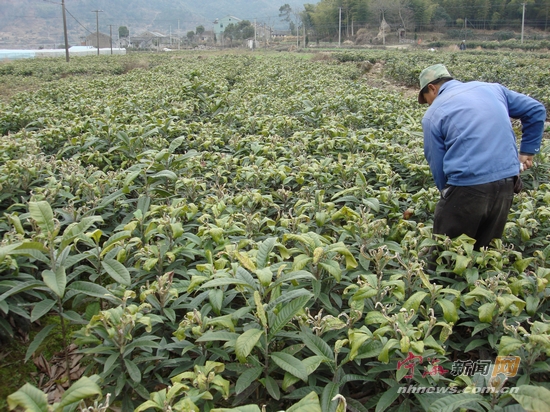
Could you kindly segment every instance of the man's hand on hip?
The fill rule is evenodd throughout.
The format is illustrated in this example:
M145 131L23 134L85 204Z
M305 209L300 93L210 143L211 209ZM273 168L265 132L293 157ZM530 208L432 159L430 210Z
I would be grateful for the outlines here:
M520 154L519 156L520 166L520 172L524 171L532 167L533 165L533 155L524 155Z

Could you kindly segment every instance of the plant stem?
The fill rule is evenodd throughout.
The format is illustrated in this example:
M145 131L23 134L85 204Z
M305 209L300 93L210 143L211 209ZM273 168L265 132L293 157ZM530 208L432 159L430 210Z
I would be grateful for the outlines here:
M60 298L57 299L58 307L58 314L60 319L60 323L62 332L62 343L65 356L65 360L67 376L67 380L70 387L71 384L70 371L71 366L69 356L67 342L66 329L64 319L62 315L63 311L62 303Z

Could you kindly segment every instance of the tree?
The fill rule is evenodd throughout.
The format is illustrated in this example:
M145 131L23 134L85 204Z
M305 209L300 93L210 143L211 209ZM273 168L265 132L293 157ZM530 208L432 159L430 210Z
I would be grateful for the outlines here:
M129 29L125 26L120 26L118 30L119 32L119 37L121 38L125 38L129 37Z
M195 35L194 31L188 31L187 33L187 37L190 43L192 41Z
M225 29L223 34L225 38L229 39L230 41L235 40L242 40L250 38L254 36L254 28L251 23L251 22L247 20L243 20L236 24L230 23L232 24L227 25Z
M205 29L204 26L200 25L196 27L195 33L200 36L200 35L204 33Z
M288 4L285 4L279 8L279 17L280 17L282 21L290 22L291 20L291 16L292 10L291 6L287 3Z
M279 8L279 16L281 20L289 23L289 28L290 30L293 35L296 28L296 24L293 22L292 17L292 10L291 6L287 3L288 4L285 4Z
M239 22L238 26L238 30L240 31L242 39L246 39L254 37L255 30L253 25L252 25L250 21L246 20Z

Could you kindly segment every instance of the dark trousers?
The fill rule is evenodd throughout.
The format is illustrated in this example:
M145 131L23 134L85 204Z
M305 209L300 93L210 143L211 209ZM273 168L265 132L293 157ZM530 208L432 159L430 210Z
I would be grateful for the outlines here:
M435 211L433 233L438 234L443 234L453 238L465 234L476 239L475 247L476 251L483 247L488 246L491 240L502 236L512 203L514 194L513 190L514 186L513 177L485 184L469 186L449 186L443 190Z

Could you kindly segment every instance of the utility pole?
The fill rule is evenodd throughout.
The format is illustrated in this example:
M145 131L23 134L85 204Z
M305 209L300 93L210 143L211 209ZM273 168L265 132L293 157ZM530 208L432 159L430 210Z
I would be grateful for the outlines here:
M99 43L99 27L98 18L99 12L104 12L101 10L93 10L95 11L91 11L96 13L96 30L97 48L97 54L99 57L100 52Z
M386 22L385 21L385 16L383 11L382 13L383 17L382 22L382 27L383 41L383 45L385 45L385 26Z
M257 26L256 17L254 20L254 43L252 49L254 50L256 46L257 30Z
M338 47L342 46L341 45L341 17L342 7L339 7L339 26Z
M521 43L523 43L524 33L524 25L525 11L526 3L522 3L523 10L522 13L522 19L521 36Z
M110 29L110 47L111 55L113 54L113 50L112 37L112 29L113 25L109 25Z
M178 36L177 34L178 42L178 50L180 50L181 37L180 30L180 21L178 18Z
M295 26L296 33L296 48L298 51L299 45L300 34L299 31L299 25L298 16L296 13L296 28Z
M306 32L305 23L306 22L302 21L303 29L303 48L306 48L307 44L306 46Z
M64 34L65 46L66 62L70 62L69 52L68 37L67 30L66 15L65 8L65 4L64 0L62 0L61 5L62 3L62 10L63 24Z

